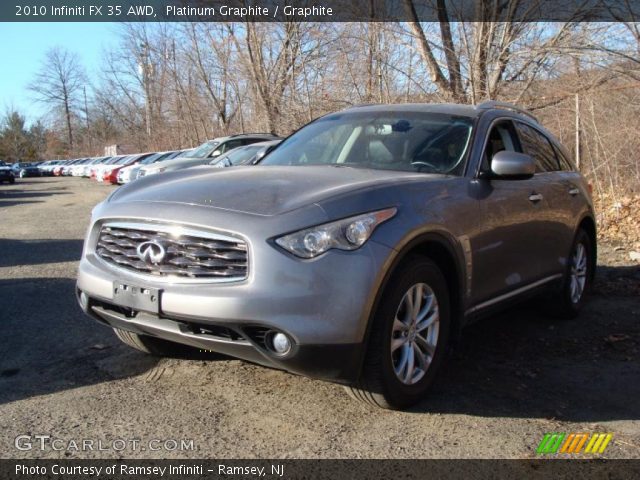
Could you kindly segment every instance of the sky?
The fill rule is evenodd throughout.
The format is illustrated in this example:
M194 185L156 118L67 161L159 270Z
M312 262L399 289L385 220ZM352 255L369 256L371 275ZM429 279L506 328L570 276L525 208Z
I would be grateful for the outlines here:
M103 49L117 42L118 24L95 22L93 23L0 23L0 64L2 71L0 78L0 116L9 108L14 108L25 116L29 124L35 121L46 113L46 108L33 100L33 96L26 87L37 71L48 49L55 46L61 46L78 54L89 78L96 78L96 72L99 67Z

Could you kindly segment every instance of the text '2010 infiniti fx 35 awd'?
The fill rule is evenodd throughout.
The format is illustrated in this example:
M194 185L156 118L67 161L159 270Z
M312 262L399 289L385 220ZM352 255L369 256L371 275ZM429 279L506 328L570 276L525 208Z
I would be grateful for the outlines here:
M556 307L563 315L575 315L583 303L594 274L596 249L594 213L588 185L570 162L567 150L528 113L511 106L490 102L476 107L455 105L385 105L356 107L321 117L283 141L254 168L195 169L149 177L120 188L94 209L78 273L77 293L80 306L91 317L114 328L121 341L150 354L165 355L185 346L215 351L284 370L344 384L355 398L386 408L404 408L418 401L430 387L448 348L466 323L517 299L545 290L553 294Z

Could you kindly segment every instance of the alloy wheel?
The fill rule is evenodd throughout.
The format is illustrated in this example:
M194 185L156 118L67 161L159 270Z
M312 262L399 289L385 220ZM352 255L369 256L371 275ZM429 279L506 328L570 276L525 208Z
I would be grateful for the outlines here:
M422 379L426 373L434 357L438 339L440 318L438 302L434 291L426 283L418 283L409 288L403 297L397 310L393 323L390 348L393 368L398 380L407 385L413 385Z
M587 251L583 243L577 243L574 250L571 261L570 280L570 296L572 303L577 304L581 299L585 289L587 273Z

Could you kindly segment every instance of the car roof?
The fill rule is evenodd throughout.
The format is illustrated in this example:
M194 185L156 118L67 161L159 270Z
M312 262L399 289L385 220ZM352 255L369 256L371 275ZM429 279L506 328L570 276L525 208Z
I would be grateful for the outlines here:
M223 142L231 139L246 138L260 138L260 139L264 138L265 140L279 138L275 135L270 133L243 133L239 134L236 134L222 137L218 137L212 140L213 141Z
M535 116L525 109L515 105L503 102L491 101L487 101L476 105L469 105L442 103L419 103L397 104L373 104L357 105L343 110L343 112L348 112L361 111L373 113L390 111L401 112L419 112L463 116L471 118L476 118L487 112L496 113L513 118L535 123L536 125L541 126L539 121Z
M358 111L375 113L388 111L390 110L402 112L416 112L435 113L473 117L478 116L482 111L471 105L451 104L441 103L409 103L407 104L375 104L357 105L343 110L343 112L353 112Z

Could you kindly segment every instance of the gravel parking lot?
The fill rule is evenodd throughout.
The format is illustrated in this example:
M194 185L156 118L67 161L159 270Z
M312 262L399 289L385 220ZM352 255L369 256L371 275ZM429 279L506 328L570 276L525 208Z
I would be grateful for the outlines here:
M628 255L620 246L602 245L600 255L600 271L595 293L580 319L556 321L543 314L544 301L533 302L467 328L464 342L440 376L432 394L417 407L405 413L376 410L350 400L340 387L210 354L187 359L153 359L120 345L111 331L83 316L74 298L75 274L91 210L114 188L77 178L36 178L0 186L0 429L0 457L4 458L131 458L194 457L237 458L400 458L410 457L479 458L489 457L532 458L545 432L613 432L613 439L604 456L640 458L640 269L627 261ZM108 450L44 449L18 450L13 443L16 435L50 435L64 441L101 440ZM129 441L126 449L115 448L115 438ZM135 450L130 440L141 440Z

